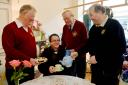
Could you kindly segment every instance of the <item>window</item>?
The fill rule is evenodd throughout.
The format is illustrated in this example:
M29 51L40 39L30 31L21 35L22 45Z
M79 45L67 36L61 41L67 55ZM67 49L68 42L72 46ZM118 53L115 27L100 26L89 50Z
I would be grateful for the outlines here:
M84 3L88 3L98 1L100 0L84 0Z
M98 1L100 0L78 0L78 5L85 4L89 3L88 5L85 5L78 7L78 19L81 21L83 21L83 15L85 10L88 10L91 5L94 4L93 2L94 2L101 4L100 2L95 2ZM91 2L92 2L92 4L90 4Z
M106 6L111 6L116 5L125 4L125 0L106 0L108 1L103 1L103 5ZM113 3L112 4L112 2L113 2Z
M120 22L124 29L126 40L128 46L128 11L127 7L128 9L127 5L125 6L121 4L128 4L128 0L109 0L103 1L101 0L101 1L102 2L98 2L96 1L100 1L100 0L78 0L79 4L78 2L79 6L81 4L87 4L79 7L78 8L78 18L79 20L84 22L83 19L84 13L85 15L90 6L96 3L102 4L100 3L103 2L101 3L105 6L109 6L113 8L112 9L114 17L113 18L118 20ZM92 3L92 4L89 3L93 2ZM91 24L90 27L92 24L91 22Z
M119 16L123 17L124 16L128 16L128 11L127 6L120 6L122 7L118 7L112 8L114 15L115 18Z
M78 19L81 21L83 21L83 6L79 7L78 8Z
M90 5L84 5L84 10L88 10L90 6L94 5L92 4L88 4ZM101 2L97 2L94 4L101 4Z
M128 11L127 6L122 6L124 7L120 7L112 8L114 15L115 16L113 18L117 19L121 24L124 30L126 41L128 46Z
M84 0L78 0L78 5L79 5L83 4Z

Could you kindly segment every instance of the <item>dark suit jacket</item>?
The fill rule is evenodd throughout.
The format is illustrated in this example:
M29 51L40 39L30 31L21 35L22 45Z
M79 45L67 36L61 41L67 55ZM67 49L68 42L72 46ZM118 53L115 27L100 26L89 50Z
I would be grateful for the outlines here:
M39 71L45 75L43 76L50 75L57 75L64 74L62 75L66 74L65 70L66 72L66 67L62 66L64 67L64 71L60 72L53 73L49 73L49 66L55 66L57 64L62 64L58 61L62 60L65 55L65 50L64 47L63 49L61 45L58 50L58 51L57 55L54 50L50 47L46 48L42 54L41 53L41 57L45 57L49 60L45 63L43 63L38 66Z
M108 19L104 27L96 27L94 24L90 30L89 34L88 45L87 44L88 48L88 52L89 51L91 55L95 55L96 57L96 59L98 63L99 64L105 69L112 69L116 70L117 69L121 69L122 63L122 54L125 52L126 44L124 33L123 29L119 22L113 19Z

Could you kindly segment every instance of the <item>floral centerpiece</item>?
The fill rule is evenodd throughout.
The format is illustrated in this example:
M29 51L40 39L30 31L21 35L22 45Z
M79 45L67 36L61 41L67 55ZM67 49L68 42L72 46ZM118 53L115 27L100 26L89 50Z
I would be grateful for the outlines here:
M15 85L19 85L19 80L25 78L23 77L28 76L28 74L27 73L23 73L24 68L28 67L31 68L32 66L32 64L30 62L26 60L22 61L17 60L13 60L8 63L13 67L14 71L13 75L11 76L11 80L14 81Z

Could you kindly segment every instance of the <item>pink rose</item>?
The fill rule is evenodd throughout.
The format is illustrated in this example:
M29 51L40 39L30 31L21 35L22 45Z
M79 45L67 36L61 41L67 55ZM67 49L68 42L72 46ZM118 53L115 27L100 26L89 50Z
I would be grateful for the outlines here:
M22 63L18 60L13 60L9 62L9 63L14 69L20 65Z
M29 61L25 60L23 61L22 61L24 66L27 67L31 68L32 66L32 65Z

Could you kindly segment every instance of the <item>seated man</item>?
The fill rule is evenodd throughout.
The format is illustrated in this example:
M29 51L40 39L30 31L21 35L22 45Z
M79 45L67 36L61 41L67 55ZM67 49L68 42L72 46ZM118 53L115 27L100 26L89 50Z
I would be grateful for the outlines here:
M60 44L60 39L58 35L57 34L53 34L49 37L50 47L46 48L41 55L42 58L46 58L46 61L38 65L38 68L41 73L43 73L44 76L53 75L62 75L60 74L65 75L70 75L70 73L68 69L69 69L73 66L70 67L67 67L63 65L62 65L61 61L63 60L63 56L64 57L66 52L64 48L62 48L62 46ZM76 56L77 58L77 53L72 52L70 53L74 55L71 55L72 60L75 60Z

